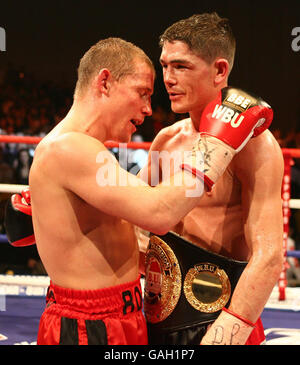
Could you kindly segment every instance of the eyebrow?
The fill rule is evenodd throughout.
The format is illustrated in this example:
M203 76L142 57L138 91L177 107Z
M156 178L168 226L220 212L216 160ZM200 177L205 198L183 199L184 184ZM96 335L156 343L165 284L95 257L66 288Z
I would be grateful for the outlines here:
M153 89L148 87L144 87L142 86L137 88L140 90L141 90L145 91L150 94L152 95L153 93Z
M188 60L182 59L176 59L169 61L171 62L166 62L162 59L159 60L161 64L165 64L168 63L173 64L177 63L184 64L191 64Z

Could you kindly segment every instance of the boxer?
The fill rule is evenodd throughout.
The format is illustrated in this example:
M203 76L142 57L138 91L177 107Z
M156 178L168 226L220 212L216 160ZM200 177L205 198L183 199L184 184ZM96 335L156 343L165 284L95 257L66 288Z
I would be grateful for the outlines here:
M198 205L203 196L203 183L206 190L211 190L232 159L254 134L261 124L267 127L272 119L272 109L266 105L254 107L239 115L245 121L239 130L217 118L210 124L210 109L199 131L199 137L176 173L169 178L169 183L164 182L153 189L140 179L121 169L117 161L104 146L104 141L113 140L126 143L135 131L135 124L141 124L146 116L151 114L151 98L155 74L151 61L138 47L120 39L110 38L99 42L88 50L80 62L73 104L67 115L37 146L29 177L30 197L25 193L22 198L11 197L6 212L6 227L11 244L18 245L36 242L39 254L51 281L47 297L47 305L41 317L37 344L91 344L130 345L147 343L147 330L145 318L142 312L142 296L139 275L139 252L134 227L138 226L159 235L166 233L192 209ZM12 222L14 218L28 220L31 208L33 226L24 231L30 236L28 241L21 237L19 228L14 232ZM189 196L186 191L194 186L197 194Z
M145 309L150 344L222 345L227 344L261 344L265 338L260 316L281 271L283 262L282 242L283 236L281 190L283 171L283 159L279 145L268 130L260 130L239 153L235 155L220 178L211 191L206 191L198 206L189 212L166 236L152 234L146 255ZM204 13L181 20L170 26L159 39L162 50L160 58L165 86L170 98L172 111L176 113L189 113L189 117L161 130L152 143L147 166L138 175L150 185L155 181L162 182L163 166L160 159L153 159L154 152L189 150L199 137L198 131L208 123L205 114L216 115L238 130L241 124L234 111L227 112L227 107L242 111L249 108L253 96L228 88L228 78L234 62L235 40L228 20L220 18L216 13L208 14ZM145 244L141 238L140 249L145 251ZM153 171L158 171L157 176L153 176Z

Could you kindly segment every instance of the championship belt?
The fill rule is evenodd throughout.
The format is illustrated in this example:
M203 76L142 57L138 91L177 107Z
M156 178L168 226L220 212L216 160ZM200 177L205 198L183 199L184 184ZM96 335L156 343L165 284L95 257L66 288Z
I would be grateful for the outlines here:
M201 248L173 232L169 232L163 236L151 235L146 254L145 289L144 294L144 308L148 326L162 330L177 330L190 327L194 325L212 322L218 317L222 308L229 305L232 294L241 275L248 262L239 261L228 258Z

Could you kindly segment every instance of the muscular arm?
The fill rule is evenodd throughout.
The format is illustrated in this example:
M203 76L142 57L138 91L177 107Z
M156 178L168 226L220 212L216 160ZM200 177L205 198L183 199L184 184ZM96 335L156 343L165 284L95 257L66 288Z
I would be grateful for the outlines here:
M231 315L223 311L202 339L201 344L213 344L220 331L222 332L222 340L216 344L244 344L251 332L252 325L246 324L242 318L253 323L257 321L279 277L283 263L283 252L282 248L283 234L281 191L283 172L283 160L280 148L268 131L262 135L250 141L242 152L234 159L234 169L242 187L242 207L245 237L250 253L249 262L239 280L233 294L229 308Z
M153 189L133 175L120 168L119 164L114 160L104 146L96 140L86 136L72 133L54 142L52 148L53 152L51 156L53 164L48 159L47 164L60 185L73 192L91 205L107 214L121 218L152 232L159 234L165 233L195 206L199 203L200 196L193 198L187 196L186 191L195 189L195 183L199 187L200 183L191 174L181 172L170 179L170 181Z
M233 311L254 322L258 319L269 297L282 269L283 249L282 251L283 233L281 189L283 174L283 160L280 148L268 131L262 135L252 140L236 158L235 163L236 174L242 184L242 203L245 238L251 252L250 260L238 283L233 295L230 307Z

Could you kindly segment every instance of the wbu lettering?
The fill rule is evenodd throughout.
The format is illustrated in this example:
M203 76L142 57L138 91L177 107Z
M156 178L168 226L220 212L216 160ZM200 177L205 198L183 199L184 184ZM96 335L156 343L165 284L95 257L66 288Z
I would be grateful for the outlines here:
M230 123L233 128L235 128L239 127L242 122L244 118L244 116L240 116L240 113L235 111L229 107L222 105L220 105L216 104L215 108L212 114L212 118L218 119L225 123ZM226 99L226 103L232 104L232 105L238 109L243 111L247 109L251 104L251 100L243 96L239 95L235 93L233 93Z
M4 28L0 27L0 51L6 51L6 33Z
M132 312L140 310L142 307L142 295L140 289L136 286L133 291L133 293L131 290L127 290L122 292L122 297L124 305L123 308L123 314L125 315L128 313L132 313Z
M239 117L240 113L236 112L229 108L228 107L216 104L214 111L212 115L212 118L218 119L225 123L230 123L233 128L235 128L239 127L242 122L244 118L244 116Z

